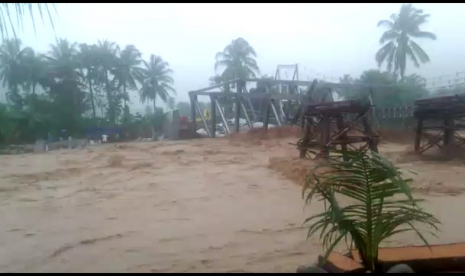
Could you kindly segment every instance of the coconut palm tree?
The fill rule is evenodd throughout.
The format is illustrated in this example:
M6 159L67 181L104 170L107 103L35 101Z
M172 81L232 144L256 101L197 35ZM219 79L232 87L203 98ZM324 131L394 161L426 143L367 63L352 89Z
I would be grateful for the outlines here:
M25 67L24 63L26 55L29 50L28 48L22 48L20 39L11 39L9 40L5 40L0 47L0 79L2 82L2 86L8 88L7 99L18 107L22 108L22 98L19 90L20 86L24 86L27 76L24 72L25 72Z
M115 90L110 79L111 74L115 67L117 62L117 57L120 52L119 46L115 43L107 40L103 40L98 42L97 47L98 47L97 54L98 52L96 62L98 63L98 67L97 78L98 82L104 85L107 97L108 105L108 116L110 123L114 124L116 119L116 108L117 104L114 93Z
M260 72L259 68L255 59L257 55L254 49L245 39L241 38L237 38L228 45L225 48L222 52L218 52L216 55L215 72L221 67L225 68L221 75L223 81L230 80L238 78L255 78Z
M26 51L24 59L24 64L26 71L27 77L26 75L26 80L25 87L27 87L29 91L28 92L35 96L36 90L38 84L43 84L46 77L47 70L45 60L43 55L36 53L33 49L28 47L24 50Z
M153 101L153 110L157 110L156 105L156 98L159 97L163 102L167 102L171 93L175 94L175 89L173 88L174 80L170 75L173 71L169 68L169 64L167 62L163 61L161 57L153 55L151 55L149 62L143 61L144 68L140 77L140 81L142 85L139 91L141 102L144 103L148 100ZM155 129L153 129L152 138L155 138Z
M115 67L112 73L115 77L115 79L118 83L118 89L123 88L123 92L124 106L126 109L127 103L129 100L128 90L138 90L137 84L137 80L141 78L142 71L140 67L138 67L141 63L141 54L137 48L133 45L127 45L121 52L120 57L116 61Z
M46 56L50 78L50 91L49 93L55 101L61 103L66 109L67 114L69 113L75 116L80 116L83 110L84 96L81 89L84 84L81 80L85 79L81 74L79 57L79 53L77 49L77 43L72 43L65 39L57 39L56 44L51 44L50 49Z
M85 43L79 45L80 52L79 50L79 55L78 59L80 64L81 73L84 77L87 83L88 89L89 87L90 98L92 109L93 118L96 118L95 99L93 86L96 79L97 61L97 50L98 50L96 45L89 45ZM86 71L84 74L84 69Z
M405 4L401 6L399 14L392 14L389 20L383 20L379 21L378 26L384 26L389 29L383 33L380 39L380 43L385 45L376 52L376 60L380 66L386 61L388 71L393 71L400 74L401 81L403 80L406 69L407 57L411 60L416 67L420 67L420 63L430 62L430 58L427 54L413 39L427 38L428 39L436 40L436 35L430 32L420 30L421 25L428 22L429 14L424 14L422 10L414 8L411 4Z

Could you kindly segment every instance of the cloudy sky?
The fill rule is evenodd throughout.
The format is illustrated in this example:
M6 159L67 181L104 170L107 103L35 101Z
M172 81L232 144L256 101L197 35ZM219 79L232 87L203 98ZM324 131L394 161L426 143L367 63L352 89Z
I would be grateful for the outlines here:
M173 68L178 101L189 99L186 92L207 86L209 77L215 74L214 70L215 54L223 49L233 38L243 37L254 47L258 55L257 60L263 74L273 75L278 64L299 64L300 79L323 78L335 81L344 74L358 75L364 70L377 67L373 57L380 46L378 40L384 29L376 27L380 19L388 19L391 14L398 12L401 4L57 4L58 15L55 20L55 34L49 24L38 24L36 35L27 19L23 30L19 35L24 44L45 52L56 36L83 43L94 43L102 39L112 40L123 47L128 44L135 44L147 59L152 54L161 55ZM438 37L437 41L418 41L433 61L416 71L410 63L406 73L419 73L427 78L465 71L465 36L462 29L465 24L465 4L414 4L431 14L430 23L424 26L424 30L434 32ZM135 105L139 106L136 94L134 96Z

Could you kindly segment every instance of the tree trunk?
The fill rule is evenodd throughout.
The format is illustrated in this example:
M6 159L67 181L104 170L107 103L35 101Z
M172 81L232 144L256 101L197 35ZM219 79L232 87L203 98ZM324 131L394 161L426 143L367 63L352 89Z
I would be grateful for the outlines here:
M96 113L94 99L92 83L92 80L90 76L89 77L90 69L88 69L88 82L90 91L91 101L92 108L93 112L93 117L95 120L96 116Z
M35 91L36 87L36 83L34 81L32 84L32 88L31 103L30 102L31 106L32 111L33 110L35 106L36 102L36 95Z
M123 87L123 92L124 102L124 106L125 108L127 104L126 93L126 84L124 84Z
M109 120L112 125L114 125L115 121L114 114L112 97L110 89L110 86L108 78L108 73L105 69L105 76L106 88L108 104Z
M155 125L156 121L155 123L156 113L156 94L154 95L153 104L153 114L152 131L152 140L155 140L156 134Z

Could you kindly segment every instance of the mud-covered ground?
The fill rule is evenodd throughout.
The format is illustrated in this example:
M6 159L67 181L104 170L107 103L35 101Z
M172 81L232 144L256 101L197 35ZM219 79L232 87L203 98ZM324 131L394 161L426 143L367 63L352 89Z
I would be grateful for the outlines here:
M242 141L238 139L222 138L172 142L133 143L107 145L79 150L61 150L40 154L0 156L0 272L253 272L293 272L298 265L312 263L322 251L317 237L306 240L306 230L300 226L305 218L322 210L322 206L317 203L303 209L300 184L312 161L299 161L297 150L288 142L296 142L296 138ZM385 143L380 146L380 151L398 163L400 167L415 171L414 180L415 196L427 198L426 208L435 214L443 224L438 238L429 237L431 242L454 242L465 241L465 214L461 211L465 206L465 168L462 161L422 161L404 154L409 146ZM419 240L412 235L401 235L384 245L420 244Z

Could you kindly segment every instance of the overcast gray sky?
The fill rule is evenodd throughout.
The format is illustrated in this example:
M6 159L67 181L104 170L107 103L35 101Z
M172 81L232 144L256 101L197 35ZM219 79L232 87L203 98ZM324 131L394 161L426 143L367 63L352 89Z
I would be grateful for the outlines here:
M335 80L346 73L356 77L364 70L377 67L374 57L380 46L378 40L384 29L377 27L377 22L382 19L388 19L391 14L399 12L400 4L57 4L58 16L55 21L57 36L81 43L95 43L100 39L108 39L121 45L132 44L137 46L147 59L152 54L159 55L170 64L173 70L178 101L188 99L187 91L207 86L209 77L214 75L215 54L223 49L232 39L243 37L254 47L258 55L257 60L263 74L274 75L277 65L298 63L301 71L300 80L315 77ZM465 70L465 36L462 29L465 24L465 4L413 4L431 14L430 23L424 26L425 30L433 32L439 37L437 41L421 40L420 44L430 56L432 62L417 70L409 62L407 73L419 73L427 78ZM55 36L49 24L38 24L36 36L26 20L25 30L19 34L24 44L45 52ZM139 103L136 96L133 101Z

